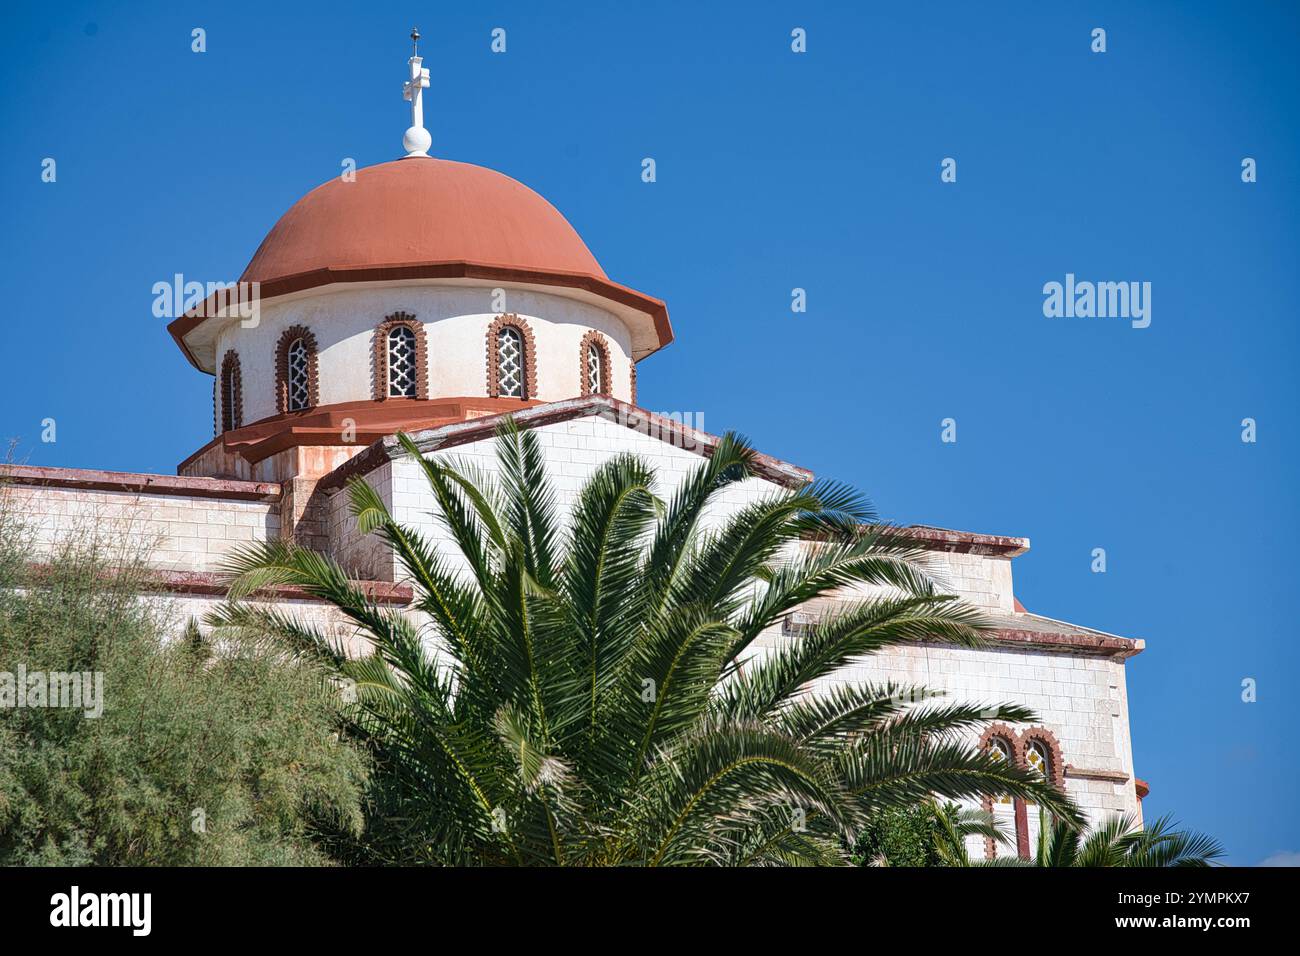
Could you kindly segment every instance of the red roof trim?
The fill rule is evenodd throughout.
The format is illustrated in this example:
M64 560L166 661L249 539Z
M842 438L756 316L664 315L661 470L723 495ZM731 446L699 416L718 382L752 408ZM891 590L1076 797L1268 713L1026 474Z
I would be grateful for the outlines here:
M1074 651L1091 655L1111 657L1123 660L1136 655L1144 649L1146 643L1142 640L1110 636L1060 632L1056 633L1010 629L998 629L987 637L992 643L1010 646L1026 646L1040 649Z
M141 589L147 591L222 597L227 595L230 582L229 576L215 572L147 570L141 574ZM413 589L409 585L373 580L354 580L349 583L357 587L370 599L379 604L403 606L410 604L414 597ZM255 592L253 599L275 598L282 600L297 600L326 604L330 602L310 594L298 586L278 585ZM38 584L43 577L51 572L51 566L42 564L28 564L28 570L36 579Z
M1130 778L1129 774L1121 770L1114 770L1094 768L1084 768L1071 764L1067 764L1064 769L1065 777L1100 780L1120 784L1128 782Z
M518 411L483 417L415 433L411 437L426 451L440 450L491 438L505 414L510 414L521 428L533 428L595 415L633 430L644 430L668 444L709 456L720 441L718 437L686 426L648 411L606 396L590 396L585 398L549 403ZM377 442L320 480L317 489L328 492L342 488L350 478L368 473L385 462L400 457L403 453L395 438L388 437ZM787 487L799 487L814 479L811 472L789 463L760 453L754 453L754 471L757 476Z
M241 500L265 500L279 498L282 489L278 483L220 479L54 467L0 465L0 482L7 481L19 484L58 488Z
M389 398L381 402L370 399L316 406L306 410L280 413L216 436L180 463L177 469L180 474L211 450L218 447L253 464L288 448L303 446L339 446L343 444L341 435L348 418L356 431L355 441L348 443L360 449L400 430L411 432L466 419L471 414L490 414L539 404L528 400L473 397L451 397L432 399Z
M959 531L928 526L906 526L896 529L897 536L927 550L997 556L1014 557L1029 551L1030 543L1028 538Z
M579 289L647 314L653 320L660 349L674 340L665 302L595 275L548 270L537 270L461 260L454 261L398 263L384 266L347 267L329 267L269 280L260 284L260 301L336 283L435 278L471 278L523 284L534 284ZM204 372L184 341L185 337L210 317L192 310L168 324L168 331L191 363ZM205 301L199 312L218 311L222 297L215 294Z

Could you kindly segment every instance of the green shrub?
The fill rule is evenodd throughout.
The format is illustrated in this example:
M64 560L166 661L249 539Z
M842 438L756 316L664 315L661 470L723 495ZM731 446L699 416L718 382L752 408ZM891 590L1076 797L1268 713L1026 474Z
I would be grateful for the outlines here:
M928 801L910 807L885 810L873 816L860 834L851 851L851 859L856 865L865 866L884 860L891 866L917 867L945 865L936 848L935 837L938 829L934 806Z
M87 540L62 545L39 577L29 569L26 534L0 501L0 672L102 672L103 716L90 719L79 709L0 706L0 865L309 865L330 862L319 846L322 832L360 832L367 766L358 748L337 735L339 698L319 670L245 638L214 648L191 624L180 639L161 637L178 630L165 602L140 598L140 565Z

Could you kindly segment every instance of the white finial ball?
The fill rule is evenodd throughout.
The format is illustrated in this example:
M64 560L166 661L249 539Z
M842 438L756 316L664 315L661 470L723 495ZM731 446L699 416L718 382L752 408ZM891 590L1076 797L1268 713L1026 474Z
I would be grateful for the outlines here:
M432 142L431 136L427 129L413 126L406 130L403 137L403 147L407 152L407 156L427 155Z

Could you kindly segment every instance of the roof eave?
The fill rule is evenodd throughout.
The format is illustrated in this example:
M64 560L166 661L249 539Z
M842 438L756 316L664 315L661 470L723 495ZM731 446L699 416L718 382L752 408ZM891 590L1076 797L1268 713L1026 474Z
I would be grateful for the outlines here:
M634 360L639 361L670 343L674 337L665 302L600 276L551 270L529 269L497 264L458 260L454 261L401 263L379 266L347 267L328 267L258 282L255 299L259 303L280 297L337 284L364 282L392 282L415 279L463 279L496 281L515 284L528 284L584 292L646 316L652 327L651 348L634 349ZM190 335L207 321L234 317L226 315L222 295L216 293L168 324L168 331L192 365L209 374L215 373L215 356L209 368L195 353L189 342Z

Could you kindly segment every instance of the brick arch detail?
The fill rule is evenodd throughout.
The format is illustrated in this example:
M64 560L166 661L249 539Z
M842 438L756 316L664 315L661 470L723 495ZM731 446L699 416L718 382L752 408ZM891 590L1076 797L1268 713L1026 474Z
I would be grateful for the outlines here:
M492 398L499 398L498 373L499 369L498 334L504 327L512 327L520 333L523 347L524 392L522 400L536 399L536 349L532 329L526 321L514 313L506 313L497 316L489 326L486 338L487 395Z
M1000 723L995 723L988 726L981 735L978 746L980 750L988 749L993 739L998 738L1005 740L1012 760L1018 762L1019 758L1018 743L1018 733L1006 724Z
M1061 791L1065 792L1064 763L1061 748L1055 735L1044 726L1029 727L1021 733L1018 742L1019 751L1017 755L1021 766L1027 767L1027 747L1032 740L1043 744L1048 756L1048 781Z
M285 330L278 341L276 349L275 377L276 405L278 412L282 414L288 412L288 348L298 337L304 340L308 353L308 408L313 408L319 404L318 349L314 334L304 325L294 325Z
M218 380L214 387L214 395L216 395L216 423L218 435L224 432L224 407L227 397L225 393L228 374L233 371L233 393L230 397L232 428L240 428L243 423L242 390L242 371L238 354L235 350L229 348L224 355Z
M581 394L584 398L593 394L588 369L587 356L588 348L594 345L598 349L601 375L604 391L599 394L612 396L613 387L609 346L604 336L596 330L589 330L582 338L579 351L579 370Z
M1001 738L1009 744L1013 761L1017 767L1028 768L1026 757L1028 744L1032 741L1039 741L1048 752L1048 781L1064 794L1065 788L1063 755L1057 737L1044 726L1029 727L1019 733L1004 723L996 723L988 726L980 736L978 745L981 750L987 749L994 738ZM1016 823L1016 841L1018 854L1023 859L1030 859L1031 851L1028 845L1026 806L1023 800L1018 798L1014 799ZM992 860L996 855L996 847L991 839L985 838L985 857ZM991 814L994 810L992 797L985 797L981 804L984 810Z
M426 329L413 313L398 311L389 315L375 328L372 338L372 393L375 401L389 401L388 335L396 327L408 327L415 335L416 400L428 399L428 361Z

